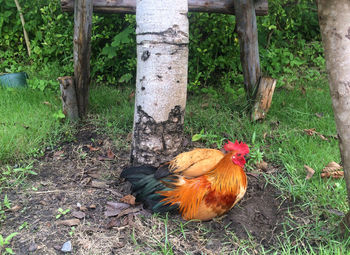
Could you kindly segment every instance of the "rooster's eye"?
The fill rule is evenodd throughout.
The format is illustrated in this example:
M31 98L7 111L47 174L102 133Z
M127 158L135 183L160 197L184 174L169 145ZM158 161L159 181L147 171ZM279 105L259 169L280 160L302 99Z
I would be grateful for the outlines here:
M238 153L237 156L239 157L243 154Z

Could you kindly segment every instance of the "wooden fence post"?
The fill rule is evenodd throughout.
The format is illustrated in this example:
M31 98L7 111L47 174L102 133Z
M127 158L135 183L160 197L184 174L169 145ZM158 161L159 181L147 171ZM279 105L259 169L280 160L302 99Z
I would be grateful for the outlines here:
M91 40L92 20L93 4L93 0L74 0L74 37L73 41L74 47L74 76L77 98L79 114L81 118L85 116L87 112L88 103L89 97L90 73Z
M244 79L244 83L246 92L249 99L253 96L253 93L258 82L260 77L260 65L258 45L258 39L256 19L254 4L254 0L234 0L234 7L236 11L236 27L239 39L241 56L240 56Z

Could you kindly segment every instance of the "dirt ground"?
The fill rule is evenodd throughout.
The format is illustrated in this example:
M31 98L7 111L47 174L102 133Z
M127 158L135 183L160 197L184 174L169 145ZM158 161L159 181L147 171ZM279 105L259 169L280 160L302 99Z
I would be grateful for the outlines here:
M281 201L278 190L266 183L263 175L255 174L248 175L248 190L242 201L226 215L208 222L184 221L176 214L154 216L140 205L125 205L121 207L121 199L129 193L129 185L119 178L120 171L129 163L129 147L116 146L117 142L95 133L95 129L91 124L87 124L79 131L74 142L63 144L54 149L47 150L44 156L36 161L33 168L39 175L30 177L23 188L7 193L13 209L6 213L6 219L2 224L0 232L4 237L13 232L20 232L12 241L12 247L16 254L64 254L61 250L64 243L70 241L72 246L71 254L161 254L169 248L175 254L227 254L248 247L249 254L258 254L262 247L266 250L276 245L283 228L283 224L288 216L287 210L293 210L293 204L287 200ZM270 166L269 170L275 173L279 171ZM188 147L195 146L189 143Z

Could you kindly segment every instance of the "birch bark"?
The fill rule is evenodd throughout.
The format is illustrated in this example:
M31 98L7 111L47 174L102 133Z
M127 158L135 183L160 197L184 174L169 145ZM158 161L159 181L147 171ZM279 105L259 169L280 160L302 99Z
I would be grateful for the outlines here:
M131 158L133 165L148 164L156 165L169 159L181 150L183 130L184 114L186 102L187 82L189 29L188 18L188 4L186 0L136 0L136 11L137 69L136 92L133 137Z

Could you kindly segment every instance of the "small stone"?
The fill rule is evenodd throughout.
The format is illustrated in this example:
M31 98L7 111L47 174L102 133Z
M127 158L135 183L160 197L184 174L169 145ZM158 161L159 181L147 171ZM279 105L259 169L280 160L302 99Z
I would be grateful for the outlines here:
M38 246L37 244L33 243L29 246L28 250L29 252L33 252L37 250Z
M72 251L72 246L71 241L68 241L64 243L61 249L61 251L67 253Z

